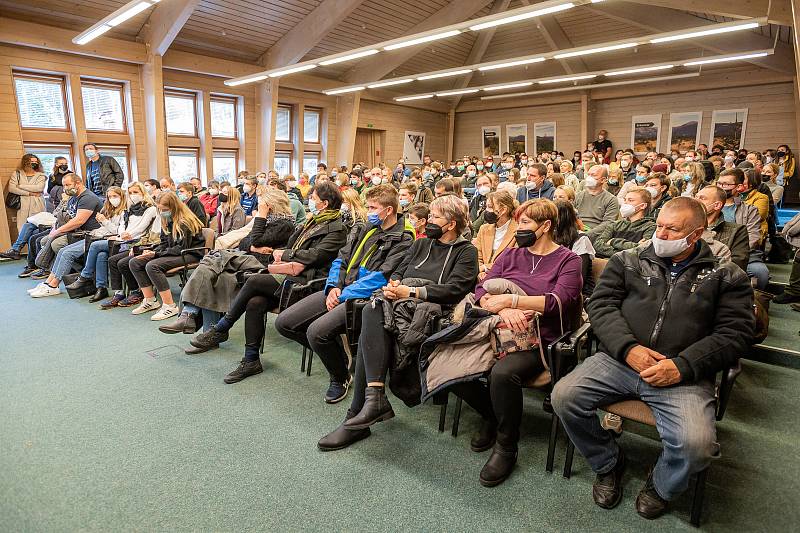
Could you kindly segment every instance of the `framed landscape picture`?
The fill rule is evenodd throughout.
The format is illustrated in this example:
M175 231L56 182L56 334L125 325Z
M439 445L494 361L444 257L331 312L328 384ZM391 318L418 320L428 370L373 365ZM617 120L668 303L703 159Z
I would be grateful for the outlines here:
M748 109L737 109L735 110L714 110L712 116L711 132L709 146L712 147L718 145L722 146L724 150L738 150L742 148L744 144L746 125L747 121Z
M654 114L652 115L644 115L632 116L632 122L631 145L634 151L638 155L643 155L651 151L658 152L658 147L660 143L661 114Z
M482 142L483 152L482 157L494 156L500 154L500 148L501 126L490 126L488 127L482 127Z
M534 123L534 138L535 144L534 146L536 155L543 152L551 152L555 150L556 140L556 122Z
M516 152L527 153L527 124L514 124L512 125L506 125L507 151L513 154Z
M702 120L702 112L670 113L670 151L677 151L682 154L690 150L695 150L700 141L700 132Z

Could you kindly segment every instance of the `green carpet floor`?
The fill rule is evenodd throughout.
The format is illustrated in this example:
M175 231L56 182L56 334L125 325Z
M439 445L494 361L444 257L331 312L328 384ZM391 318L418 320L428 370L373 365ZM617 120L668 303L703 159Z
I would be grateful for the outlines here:
M317 359L311 378L299 373L300 349L269 329L264 373L235 385L223 385L222 378L240 359L243 332L238 324L225 348L193 358L182 353L187 337L161 335L148 317L133 317L128 310L101 311L84 301L69 301L65 295L32 301L24 292L34 283L15 279L21 264L0 264L0 300L3 308L0 343L0 532L55 531L590 531L602 532L688 531L689 495L677 500L671 513L651 523L636 516L633 500L660 448L647 431L628 431L621 437L630 461L623 504L609 512L592 504L590 490L593 477L584 460L577 456L572 480L544 472L548 418L541 412L541 400L531 393L527 405L519 464L511 479L491 490L478 485L478 473L488 454L469 451L469 439L479 420L467 408L458 438L436 431L438 409L429 405L407 410L395 399L396 418L375 428L372 437L346 450L324 454L317 451L315 441L341 421L346 405L326 405L321 399L328 382ZM797 448L800 437L798 371L747 361L725 420L718 427L723 454L710 471L703 528L709 531L796 531L800 520L800 469ZM563 462L563 437L557 451L557 466Z

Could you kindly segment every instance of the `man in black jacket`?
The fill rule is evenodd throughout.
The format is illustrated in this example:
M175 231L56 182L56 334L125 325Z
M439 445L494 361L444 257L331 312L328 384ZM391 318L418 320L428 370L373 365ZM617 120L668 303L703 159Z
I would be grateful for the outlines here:
M86 169L87 188L101 198L105 198L105 193L111 186L122 187L124 180L124 174L119 164L113 157L101 155L96 145L92 143L87 143L83 146L87 160Z
M752 343L755 322L752 310L753 292L746 273L731 261L718 265L701 236L707 224L704 206L692 198L680 197L665 204L657 220L657 229L650 246L620 252L612 257L601 276L586 309L600 344L600 350L555 385L551 403L576 447L582 453L597 475L593 488L594 503L604 508L614 508L622 498L622 476L625 465L624 452L600 425L595 409L625 399L641 399L653 410L664 449L636 500L637 513L650 520L664 513L668 503L687 488L690 476L706 468L718 451L715 427L714 374L734 364Z
M744 270L747 268L750 251L747 228L742 225L726 221L722 215L722 209L725 205L727 197L725 191L714 185L708 185L697 192L695 198L704 205L707 215L707 222L708 230L713 233L714 239L726 245L731 254L731 261Z

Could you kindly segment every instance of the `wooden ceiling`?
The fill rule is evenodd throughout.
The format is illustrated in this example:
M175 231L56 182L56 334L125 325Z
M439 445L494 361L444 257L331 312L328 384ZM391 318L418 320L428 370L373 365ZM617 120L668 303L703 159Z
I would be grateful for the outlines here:
M567 48L732 20L729 10L721 7L714 12L703 13L662 7L686 2L611 0L595 5L581 6L547 17L501 26L495 29L484 53L474 62L491 61ZM172 44L173 49L257 65L262 64L268 52L287 38L321 3L335 0L200 0ZM458 0L460 6L470 6L453 16L460 20L446 20L430 26L451 3L446 0L364 0L344 16L336 18L334 29L306 47L300 60L309 60L417 32L426 24L428 28L488 15L496 2L510 9L536 3L536 0ZM599 70L753 49L771 48L775 39L784 52L791 41L790 27L770 24L756 30L708 39L707 42L687 41L658 45L645 45L636 49L588 56L567 64L554 61L523 67L474 74L470 85L483 85L528 77L560 75L568 71ZM341 81L342 85L461 66L468 63L481 32L466 32L458 36L417 47L410 53L396 51L357 62L350 62L314 69L313 75ZM22 1L0 0L0 16L74 29L76 34L125 4L127 0L28 0ZM149 9L111 30L109 36L128 41L139 40L153 10ZM415 83L411 93L460 87L458 80L446 79ZM696 6L725 5L720 0L689 3ZM738 12L734 15L759 17L767 14ZM771 0L785 12L785 0ZM747 4L756 6L769 0L750 0ZM174 0L163 0L161 5Z

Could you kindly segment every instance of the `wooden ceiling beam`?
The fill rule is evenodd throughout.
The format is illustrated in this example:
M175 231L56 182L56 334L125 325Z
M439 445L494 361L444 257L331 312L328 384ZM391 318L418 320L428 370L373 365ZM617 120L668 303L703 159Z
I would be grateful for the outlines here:
M696 0L627 0L628 2L650 6L666 7L681 11L699 12L736 19L753 18L768 16L770 23L788 26L792 26L791 0L772 0L770 10L770 0L704 0L700 3Z
M268 50L259 58L259 64L268 69L286 66L296 63L316 46L356 9L364 0L324 0L312 11L282 37Z
M163 56L169 48L181 29L199 4L199 0L171 0L167 2L160 2L150 15L147 22L137 36L137 40L143 41L150 49L151 53Z
M573 48L573 44L566 34L554 15L548 15L537 18L537 27L550 48L553 51L564 49ZM577 72L586 72L590 70L582 58L578 57L571 59L558 59L567 74L573 74ZM524 5L530 5L530 0L521 0Z

